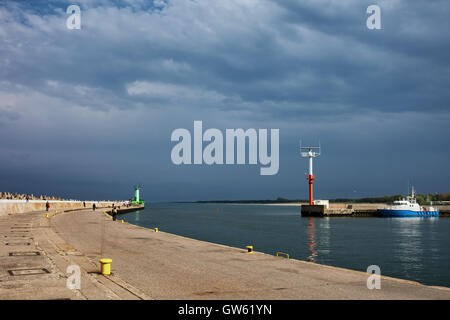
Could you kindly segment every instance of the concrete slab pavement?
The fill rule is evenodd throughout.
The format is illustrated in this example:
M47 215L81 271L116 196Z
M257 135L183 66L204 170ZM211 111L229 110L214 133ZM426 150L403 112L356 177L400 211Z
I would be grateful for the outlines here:
M0 232L1 236L0 251L0 299L5 300L22 299L29 300L64 300L69 299L73 300L86 299L140 299L149 298L138 296L125 287L99 274L99 267L81 253L77 251L62 239L51 227L50 221L56 215L53 209L48 220L45 211L15 214L0 217ZM72 265L80 267L81 285L80 290L72 290L67 287L67 278L73 274L68 272L67 268Z
M96 263L101 256L113 259L112 269L115 276L154 299L450 299L450 290L446 288L435 288L408 281L382 277L382 290L368 290L366 283L369 274L296 260L288 260L257 252L248 255L245 248L235 248L187 238L163 232L159 232L112 220L100 213L84 211L76 213L63 214L52 220L52 225L65 241Z

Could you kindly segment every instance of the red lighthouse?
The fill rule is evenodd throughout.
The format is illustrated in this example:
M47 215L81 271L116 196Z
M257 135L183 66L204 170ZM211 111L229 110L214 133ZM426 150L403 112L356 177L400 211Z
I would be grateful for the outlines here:
M313 173L313 158L314 158L320 155L320 146L318 147L302 147L300 144L300 148L301 156L305 158L309 158L309 170L308 174L304 175L309 182L309 204L312 205L314 204L313 199L313 182L315 178L314 174ZM313 150L318 150L317 152ZM305 151L302 150L307 150Z

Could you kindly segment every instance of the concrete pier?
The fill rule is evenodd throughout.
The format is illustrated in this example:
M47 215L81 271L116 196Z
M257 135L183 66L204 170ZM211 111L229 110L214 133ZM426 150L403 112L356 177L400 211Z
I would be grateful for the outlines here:
M382 204L330 204L329 209L324 205L301 205L301 215L307 217L315 217L336 216L334 217L343 216L381 216L376 209L387 206Z
M379 208L384 208L388 206L387 204L338 204L332 203L328 209L325 205L313 205L301 204L301 215L305 217L337 217L341 216L364 217L380 217L381 215L378 211ZM439 210L439 216L444 217L450 217L450 206L436 206L437 210Z
M3 215L22 213L34 211L41 211L45 210L47 200L32 200L28 201L24 200L5 200L1 199L0 202L0 216L5 216ZM95 203L98 208L110 207L115 202L107 201L78 201L56 200L48 200L50 206L50 210L56 210L79 209L92 208L92 205Z
M128 207L122 207L124 206L118 207L118 215L126 214L129 213L145 209L145 206L143 205L132 205ZM105 212L110 215L111 215L112 209Z
M47 219L44 212L23 213L0 217L0 233L2 237L0 245L0 299L450 299L450 289L426 286L410 281L382 277L380 290L369 290L366 285L369 274L290 259L285 259L257 252L247 253L247 248L235 248L191 239L163 232L164 226L153 226L163 230L159 232L115 221L101 211L79 210L53 213ZM67 267L77 265L81 271L81 289L71 290L65 286L68 278ZM99 258L112 258L112 273L109 277L100 274Z

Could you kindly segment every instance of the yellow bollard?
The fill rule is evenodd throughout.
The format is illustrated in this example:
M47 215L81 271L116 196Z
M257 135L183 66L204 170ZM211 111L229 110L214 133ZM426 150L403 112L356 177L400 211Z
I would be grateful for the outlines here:
M49 218L49 216L47 212L46 214L46 218Z
M246 247L248 251L247 253L253 253L253 246L246 246Z
M100 259L101 267L101 273L104 275L110 275L111 271L111 267L112 259L104 258L105 259Z
M154 228L154 231L157 232L158 232L158 228Z
M291 259L289 258L289 254L281 252L276 252L276 256L279 257L283 258L283 257L287 259Z

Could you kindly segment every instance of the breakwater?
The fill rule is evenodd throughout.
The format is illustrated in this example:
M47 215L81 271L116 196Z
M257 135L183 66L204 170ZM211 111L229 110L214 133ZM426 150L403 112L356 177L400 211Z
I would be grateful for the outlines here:
M117 211L118 215L126 214L129 213L134 212L140 210L142 210L146 207L143 205L138 205L134 204L128 207L123 207L121 206L117 207ZM105 212L109 215L111 215L112 211L112 209Z
M148 216L152 222L152 227L160 227L160 232L112 221L99 212L85 211L57 215L52 221L52 225L69 246L81 253L88 253L96 263L100 257L112 258L112 273L124 283L138 289L153 299L344 299L450 299L450 291L424 286L414 282L395 279L382 276L382 290L368 290L367 285L368 273L310 263L294 259L288 259L261 253L255 242L246 242L235 247L202 241L166 233L167 225L157 224L151 217L154 209L152 204L152 214ZM144 218L149 208L137 213L133 213L127 216ZM255 244L255 251L249 255L244 246ZM214 215L221 214L221 210L210 206ZM94 256L93 248L98 248L99 254ZM187 214L185 209L181 214ZM208 228L213 226L208 222ZM270 237L269 242L275 238Z
M328 208L326 205L315 205L301 204L301 215L304 217L379 217L383 216L378 212L378 209L383 209L389 206L386 204L330 204ZM440 213L439 216L450 216L450 206L436 206Z
M46 210L46 200L0 200L0 216L29 212L42 211ZM50 210L75 209L79 209L92 208L92 206L95 202L97 208L106 207L110 207L115 202L107 201L75 201L53 200L49 200Z
M378 209L387 207L387 204L330 204L329 206L323 205L314 205L302 204L301 209L301 215L305 217L335 217L344 216L348 217L350 216L371 217L382 216L378 213Z

